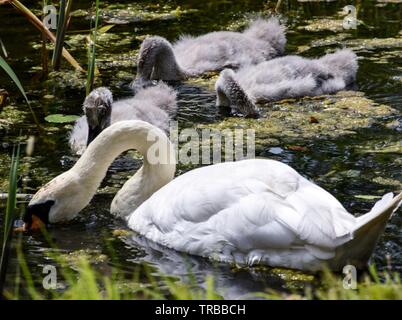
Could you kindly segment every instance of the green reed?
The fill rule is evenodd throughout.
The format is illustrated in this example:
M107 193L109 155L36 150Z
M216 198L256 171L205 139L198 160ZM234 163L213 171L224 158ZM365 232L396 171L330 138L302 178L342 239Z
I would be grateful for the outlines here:
M17 190L18 172L20 152L20 146L18 145L13 151L10 169L9 178L9 186L7 202L4 218L3 227L4 229L2 243L2 247L0 259L0 295L2 298L5 284L7 270L9 261L10 249L13 231L12 231L15 218L16 214L16 198Z

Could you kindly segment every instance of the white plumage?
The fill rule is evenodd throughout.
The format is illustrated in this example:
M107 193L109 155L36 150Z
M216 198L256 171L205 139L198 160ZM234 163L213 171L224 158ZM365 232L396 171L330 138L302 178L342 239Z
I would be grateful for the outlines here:
M129 218L129 226L147 238L173 249L222 261L248 265L261 264L307 270L319 270L326 262L330 268L339 270L349 262L361 268L366 263L373 249L379 233L372 235L375 239L370 247L361 246L354 238L354 233L361 220L348 213L344 208L331 194L304 178L288 166L277 161L260 159L214 165L191 171L182 175L160 189L137 209ZM381 204L386 207L393 202L392 194L387 194ZM342 249L345 245L353 243L345 259Z
M144 166L123 187L113 199L111 213L126 219L130 228L149 239L172 249L218 260L246 265L262 264L314 271L320 269L325 265L337 271L347 264L363 267L367 262L392 213L396 211L402 200L402 193L395 197L391 194L385 195L369 213L357 218L350 214L332 195L303 177L287 165L273 160L259 159L217 164L190 171L173 180L175 168L174 149L166 135L160 130L148 123L141 121L121 121L104 130L89 146L73 168L52 180L34 196L28 207L26 221L30 221L29 215L35 214L35 208L46 207L49 212L47 220L54 223L73 219L90 201L104 177L108 167L119 154L129 149L136 149L144 155ZM155 154L155 141L158 141L158 162L151 156ZM158 139L149 139L150 135Z

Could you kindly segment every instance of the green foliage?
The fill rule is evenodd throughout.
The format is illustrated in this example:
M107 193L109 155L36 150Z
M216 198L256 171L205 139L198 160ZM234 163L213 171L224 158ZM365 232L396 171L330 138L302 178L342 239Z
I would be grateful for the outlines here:
M8 75L13 81L16 85L28 104L29 105L30 103L27 97L24 89L21 83L18 78L14 72L5 60L0 56L0 66Z
M65 0L60 1L59 17L58 21L56 37L55 46L53 53L52 63L53 65L53 70L59 70L62 54L63 49L66 30L68 26L67 22L68 22L70 12L72 3L72 0L67 0L67 5Z
M73 122L79 118L79 116L73 115L54 114L52 114L45 117L45 120L50 123L69 123Z
M370 275L366 275L363 280L358 285L356 290L344 288L342 279L326 271L324 275L324 285L322 289L317 290L316 295L318 299L323 300L402 300L402 284L398 273L390 274L384 271L383 276L384 280L382 281L375 268L372 264L369 269Z
M96 61L96 42L98 29L99 15L99 0L96 0L95 26L94 27L92 31L92 39L88 42L90 42L88 48L88 72L87 76L86 93L87 95L92 91L94 82L96 65L95 63Z
M0 66L8 75L16 85L21 93L24 97L27 103L31 113L34 121L40 130L42 128L41 127L32 108L29 100L28 99L24 89L16 74L15 73L5 60L0 56Z
M9 176L9 186L7 202L4 219L4 229L2 245L2 249L0 259L0 296L2 296L5 283L6 276L8 264L8 259L10 251L10 244L12 236L12 231L13 223L15 218L16 204L17 183L18 177L18 172L20 152L20 146L18 146L13 152Z
M218 300L222 298L216 290L213 277L208 274L205 278L205 287L200 287L190 273L190 280L185 283L166 275L158 275L158 280L145 265L146 282L140 280L139 272L134 272L132 279L123 278L113 267L110 275L106 276L95 269L86 257L80 257L74 266L75 271L68 267L68 262L63 255L56 253L51 256L61 268L62 277L67 288L66 290L54 290L51 294L51 299L73 300L121 300L144 299L202 300ZM274 300L314 300L367 300L402 299L402 284L398 274L391 275L385 272L381 280L374 266L371 266L369 272L359 284L356 290L343 288L343 277L334 274L327 270L323 272L320 287L314 290L310 287L306 287L304 294L295 292L291 294L270 290L249 295L248 298L260 298ZM38 292L23 256L19 253L18 257L20 262L23 275L26 281L26 286L29 296L35 300L40 300L50 298ZM18 296L7 295L11 299L18 299Z
M280 300L284 299L289 300L398 300L402 299L402 285L399 274L397 273L392 274L384 271L381 278L373 264L369 268L369 274L365 275L362 281L358 282L356 289L344 288L343 276L337 275L328 270L324 270L321 279L321 283L320 287L314 290L310 287L306 287L303 294L298 293L286 294L270 290L264 293L256 293L255 296L262 298L276 300Z
M7 59L8 55L8 54L4 44L1 38L0 39L0 47L2 52L5 58L6 57Z

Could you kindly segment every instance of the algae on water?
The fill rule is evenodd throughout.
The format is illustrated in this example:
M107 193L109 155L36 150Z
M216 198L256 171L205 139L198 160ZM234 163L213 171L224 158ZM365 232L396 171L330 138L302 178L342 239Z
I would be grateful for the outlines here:
M260 119L251 119L235 117L229 117L220 122L209 124L200 124L196 127L203 128L232 129L241 128L255 129L256 139L256 144L264 144L272 139L277 139L283 143L295 141L306 141L306 139L312 139L335 138L344 135L355 134L357 129L366 128L371 126L377 122L381 122L384 117L393 115L396 111L392 108L386 105L376 103L364 96L362 92L344 91L337 94L329 96L314 97L297 100L290 99L264 105L260 107L262 115ZM313 116L314 121L311 120Z

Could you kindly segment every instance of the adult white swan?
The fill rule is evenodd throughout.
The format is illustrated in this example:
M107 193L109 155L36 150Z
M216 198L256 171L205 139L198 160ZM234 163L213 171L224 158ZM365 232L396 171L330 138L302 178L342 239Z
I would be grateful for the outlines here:
M157 36L148 37L143 42L140 49L138 60L138 82L147 81L152 79L163 80L180 80L210 71L217 71L227 68L238 68L245 65L254 64L271 59L279 55L283 54L286 42L285 29L275 17L267 20L257 19L243 32L219 31L210 33L197 37L184 36L172 45L164 38Z
M259 159L217 164L190 171L173 180L175 170L174 149L166 135L159 129L144 121L121 121L105 129L88 147L83 155L71 169L55 178L38 191L30 202L24 217L26 230L35 228L42 223L56 223L71 220L90 202L112 161L121 153L129 149L136 149L144 155L144 166L130 179L116 195L111 206L111 212L127 221L130 228L151 240L173 249L218 260L250 265L258 263L307 270L318 270L325 264L334 269L339 269L349 262L360 268L366 264L388 220L402 200L402 193L395 197L390 193L384 196L369 213L356 218L347 212L344 208L332 195L303 177L287 165L273 160Z

